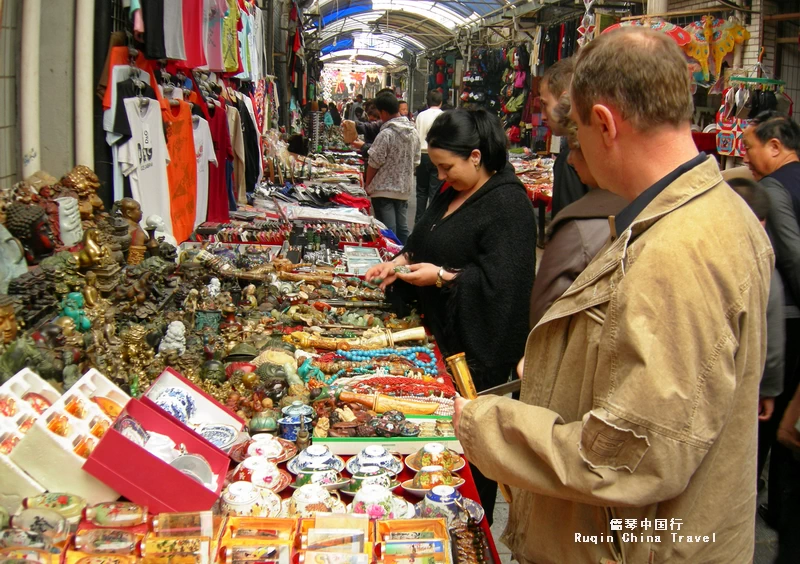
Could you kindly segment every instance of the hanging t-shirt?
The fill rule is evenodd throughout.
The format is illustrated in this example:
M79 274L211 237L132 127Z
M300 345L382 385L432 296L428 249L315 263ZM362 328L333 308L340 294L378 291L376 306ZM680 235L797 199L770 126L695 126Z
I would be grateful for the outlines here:
M247 193L252 193L255 189L256 184L259 176L259 159L258 136L256 127L253 119L244 100L240 98L237 102L237 107L242 121L243 127L245 155L245 188Z
M179 106L172 106L166 101L161 101L161 110L167 145L171 159L167 170L169 182L169 197L171 205L172 233L179 242L186 241L193 232L196 208L197 175L191 111L188 103L179 101Z
M113 114L113 125L112 133L121 136L117 143L126 141L131 136L131 129L124 103L126 99L140 96L149 98L157 102L155 92L146 82L141 89L135 84L133 79L128 79L120 82L116 86L116 107Z
M193 134L195 149L197 180L196 198L195 227L206 221L209 199L209 162L217 164L214 146L208 122L204 119L200 118L193 118Z
M252 17L244 10L240 10L240 16L242 24L241 29L238 34L239 44L239 53L242 70L236 77L242 80L252 80L251 75L251 41L253 29L252 22Z
M166 51L166 57L175 60L186 60L186 54L183 27L183 0L164 0L164 35Z
M234 158L233 168L234 192L239 203L246 203L246 155L244 143L244 137L242 121L236 102L232 101L226 108L229 129Z
M144 51L146 56L151 59L161 59L166 58L164 27L165 22L164 13L164 0L140 0L142 15L144 26Z
M239 68L239 59L238 30L240 18L240 11L238 5L237 0L227 0L228 12L223 22L222 35L223 63L226 72L236 72Z
M183 30L186 55L186 66L190 68L204 67L207 63L204 48L203 17L203 4L204 0L183 0Z
M170 154L167 149L159 104L151 101L146 107L142 107L136 98L127 98L124 103L132 136L119 147L118 155L121 171L125 175L129 177L132 197L140 203L144 219L153 214L160 216L165 220L165 231L172 233L170 196L167 167L170 162Z
M233 157L233 152L228 125L226 106L209 109L210 116L209 127L215 150L215 161L210 167L209 176L207 221L212 222L226 223L230 220L227 190L227 166Z
M218 72L225 71L224 67L222 49L222 28L223 20L227 7L225 0L204 0L204 22L206 30L205 47L208 68L213 71Z

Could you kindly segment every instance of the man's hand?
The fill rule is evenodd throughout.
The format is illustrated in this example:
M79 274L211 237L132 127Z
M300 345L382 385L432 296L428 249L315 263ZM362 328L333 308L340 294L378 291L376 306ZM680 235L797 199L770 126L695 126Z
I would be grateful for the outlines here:
M516 372L518 376L519 380L523 378L525 357L523 356L518 363L516 368Z
M758 421L767 421L771 418L774 411L775 399L771 397L765 397L759 398L759 402Z
M440 267L430 263L417 263L409 266L411 273L398 273L397 277L415 286L431 286L436 284Z
M471 400L467 400L460 396L455 397L454 407L455 411L452 417L452 421L455 432L458 437L459 431L459 426L460 422L461 414L464 408L469 402Z
M350 145L353 149L358 150L362 148L366 141L359 139L354 140Z

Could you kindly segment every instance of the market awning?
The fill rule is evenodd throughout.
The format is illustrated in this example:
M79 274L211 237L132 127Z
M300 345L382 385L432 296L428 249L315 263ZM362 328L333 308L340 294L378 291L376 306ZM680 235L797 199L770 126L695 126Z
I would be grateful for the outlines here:
M375 57L375 52L381 52L386 55L378 56L382 64L393 65L425 50L437 47L452 38L459 27L479 21L481 17L496 12L511 3L506 0L475 0L453 1L411 0L319 0L319 16L312 18L310 31L318 34L323 60L340 59L347 50L346 59L353 56L366 60L367 50L370 57Z

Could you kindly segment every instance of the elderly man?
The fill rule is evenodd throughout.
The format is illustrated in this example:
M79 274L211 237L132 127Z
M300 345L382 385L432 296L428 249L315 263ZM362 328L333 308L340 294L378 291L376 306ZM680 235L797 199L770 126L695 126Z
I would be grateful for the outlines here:
M672 39L652 31L630 29L601 36L580 50L571 87L572 111L583 155L598 184L631 202L610 221L610 241L534 328L528 339L520 401L498 396L456 402L455 426L468 458L488 477L511 486L513 499L504 540L521 563L702 562L751 563L754 545L757 392L765 357L766 309L773 255L767 235L747 206L723 181L715 159L697 153L689 127L693 109L685 58Z

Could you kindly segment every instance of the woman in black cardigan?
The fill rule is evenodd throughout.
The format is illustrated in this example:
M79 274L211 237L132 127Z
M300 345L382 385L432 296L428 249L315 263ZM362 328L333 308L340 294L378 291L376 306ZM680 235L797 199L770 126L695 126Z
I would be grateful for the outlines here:
M366 273L367 280L381 277L384 290L398 279L416 287L416 292L407 294L406 301L416 297L425 321L445 356L464 352L478 391L507 382L517 362L523 355L528 332L529 301L535 272L536 228L534 210L525 190L507 159L506 139L498 118L484 110L470 111L459 109L440 114L427 134L428 153L439 172L439 179L447 181L451 186L435 198L412 232L404 249L393 261L375 266ZM476 480L487 517L491 517L496 489L489 486L476 473ZM410 273L395 273L394 268L409 265ZM405 294L401 287L388 290Z

